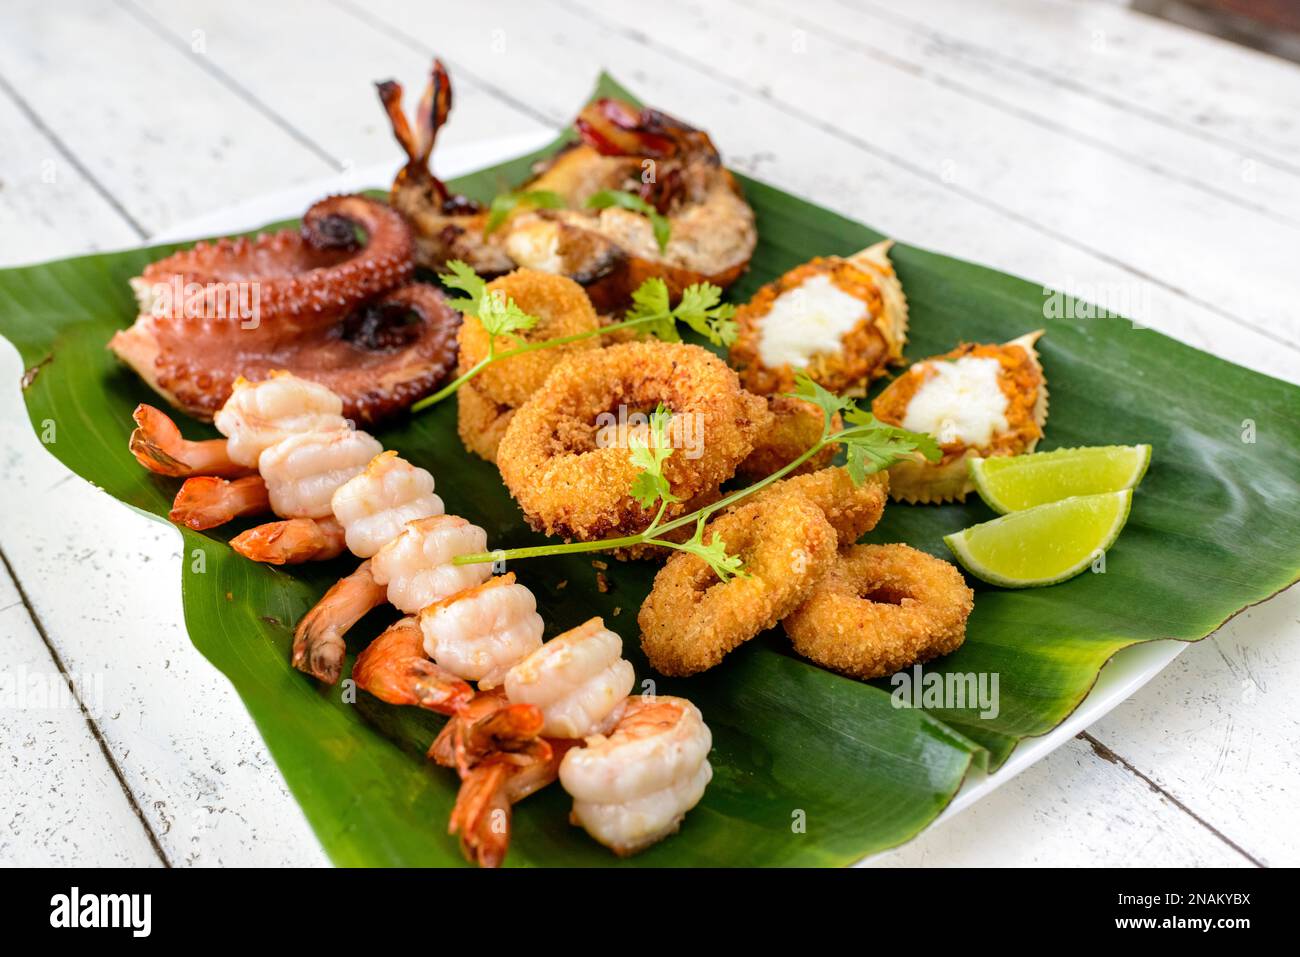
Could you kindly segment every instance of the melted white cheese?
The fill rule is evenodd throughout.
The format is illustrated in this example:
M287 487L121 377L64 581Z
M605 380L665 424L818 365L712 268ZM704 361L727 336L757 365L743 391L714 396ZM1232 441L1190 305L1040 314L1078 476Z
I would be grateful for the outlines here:
M995 359L969 356L950 361L928 363L931 374L915 394L908 406L902 425L907 430L930 433L941 444L960 442L970 448L981 448L989 444L993 436L1009 429L1006 414L1008 399L999 386L1000 363Z
M836 287L829 276L823 274L810 277L797 287L783 293L775 299L769 312L758 321L759 331L758 351L762 363L771 368L787 365L796 368L806 367L816 355L837 352L841 347L842 339L867 313L866 303Z

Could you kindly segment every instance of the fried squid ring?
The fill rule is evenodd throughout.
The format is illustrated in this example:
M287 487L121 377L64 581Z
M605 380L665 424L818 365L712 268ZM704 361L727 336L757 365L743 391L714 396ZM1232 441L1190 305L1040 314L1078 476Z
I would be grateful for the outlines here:
M522 311L539 319L535 325L515 333L524 344L596 331L600 327L600 320L581 286L571 278L521 268L489 283L488 290L514 301ZM496 362L484 368L474 381L479 393L503 406L518 407L540 388L551 371L568 353L599 348L599 336L529 353ZM468 316L460 329L461 364L466 370L487 356L490 338L477 317ZM507 351L514 347L510 341L498 338L497 351Z
M771 414L768 427L762 430L753 450L737 469L737 475L753 481L761 480L784 467L802 455L822 437L824 419L822 411L816 405L788 395L767 396L768 410ZM829 466L837 448L831 443L790 474L798 475L819 470ZM832 432L842 429L842 419L837 412L832 421Z
M684 513L687 501L715 488L734 474L736 466L748 455L767 414L763 400L743 390L735 373L713 354L697 346L648 340L572 354L557 365L541 388L514 415L499 446L497 460L505 483L532 527L547 534L586 541L644 530L656 510L643 508L629 493L640 470L630 457L628 439L635 434L645 435L644 417L662 403L674 413L669 431L676 449L663 463L663 474L676 500L664 513L667 519Z
M883 676L954 651L964 642L967 621L973 607L973 593L954 565L902 544L855 546L842 551L826 575L814 587L809 598L784 620L784 628L799 654L832 670L864 680Z
M462 385L456 392L458 407L458 433L467 450L489 462L496 463L498 447L515 412L513 407L499 403L480 392L475 382L471 380Z
M819 579L835 561L837 535L818 507L798 492L787 491L779 495L741 505L712 521L705 530L706 543L721 537L729 554L738 554L744 560L745 574L722 583L703 559L688 553L676 553L656 575L653 588L638 615L643 649L654 669L668 676L686 676L716 666L727 653L777 623L805 600Z
M868 476L862 485L855 485L845 467L835 467L779 481L755 494L753 502L764 502L792 490L798 491L821 509L827 520L836 531L841 547L852 545L864 534L874 528L882 516L888 494L889 482L888 473L881 472Z

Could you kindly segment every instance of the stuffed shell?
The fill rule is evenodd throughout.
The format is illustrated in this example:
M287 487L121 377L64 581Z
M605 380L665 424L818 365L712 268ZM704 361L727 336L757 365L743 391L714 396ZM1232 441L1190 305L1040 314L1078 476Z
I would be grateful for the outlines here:
M835 394L863 395L869 383L884 374L887 365L901 361L908 320L907 302L888 255L892 242L886 240L847 258L820 257L797 267L765 286L735 314L739 332L728 357L748 390L765 395L793 392L797 375L802 372Z
M942 449L942 458L935 462L904 461L890 468L890 489L893 499L916 503L938 503L964 499L974 487L968 471L971 459L1031 453L1042 437L1048 409L1048 395L1043 369L1035 345L1041 330L1001 344L963 344L951 352L915 363L873 401L872 412L880 421L933 435Z

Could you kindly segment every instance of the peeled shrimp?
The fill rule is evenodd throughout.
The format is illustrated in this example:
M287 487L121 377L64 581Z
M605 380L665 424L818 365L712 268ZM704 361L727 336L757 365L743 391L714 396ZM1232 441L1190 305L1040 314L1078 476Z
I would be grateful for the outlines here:
M332 517L331 501L334 493L341 485L362 472L370 461L382 451L382 445L368 433L347 429L325 432L308 432L289 436L261 452L258 469L266 483L273 512L284 518L319 518Z
M602 619L597 617L553 639L506 672L504 684L507 696L512 701L536 705L544 715L543 735L560 738L580 738L607 730L618 718L618 711L635 682L634 667L622 657L622 640L617 634L605 628Z
M499 685L510 668L542 646L543 621L536 611L536 600L531 591L516 582L514 573L510 572L429 605L420 612L419 621L424 637L424 650L433 661L459 677L477 682L479 689L487 690Z
M414 614L430 604L485 581L491 574L491 565L485 563L456 566L451 562L457 555L479 553L486 550L486 531L457 516L440 515L407 523L398 536L383 546L370 561L375 582L387 586L387 599L405 614Z
M596 840L621 856L630 855L675 832L689 810L699 802L713 774L708 756L713 740L698 708L683 698L638 696L628 699L620 719L609 734L589 737L583 747L573 748L565 756L558 771L562 786L575 799L571 818Z
M336 488L331 500L331 511L344 527L349 550L358 557L370 558L400 533L407 522L444 514L445 508L441 498L434 493L434 479L431 473L404 460L394 451L385 451L374 457L361 473Z
M290 373L276 371L264 380L254 383L240 377L235 381L231 396L213 418L214 425L226 438L227 454L232 461L251 468L257 468L261 453L289 436L315 432L333 432L350 428L349 423L342 415L342 400L325 386L295 376Z

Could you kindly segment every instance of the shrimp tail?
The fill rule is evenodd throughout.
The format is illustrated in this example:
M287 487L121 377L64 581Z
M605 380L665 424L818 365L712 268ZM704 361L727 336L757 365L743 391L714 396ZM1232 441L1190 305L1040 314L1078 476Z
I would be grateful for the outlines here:
M295 632L292 659L293 666L328 684L337 683L346 651L344 634L367 613L387 600L386 588L376 583L371 572L370 561L365 561L353 573L337 582L300 621Z
M175 499L168 518L195 530L204 530L215 527L242 516L265 514L271 509L267 488L260 476L252 475L232 480L228 480L213 476L197 476L186 479Z
M230 541L233 549L245 557L257 562L279 565L331 559L343 553L347 547L343 526L332 518L313 519L297 518L263 524L243 532Z
M474 692L469 684L425 657L423 650L423 635L415 618L404 618L390 627L361 652L353 666L352 677L360 688L390 704L420 707L451 716L472 698Z
M538 741L545 719L540 709L534 705L521 703L511 704L500 694L489 692L477 695L448 721L428 751L428 758L443 766L457 768L462 775L484 759L499 752L517 752L532 746Z
M481 867L498 867L504 859L509 844L512 814L512 810L506 787L511 771L510 766L500 760L478 766L463 778L449 822L448 833L459 836L461 850L467 860Z
M255 469L233 462L229 457L226 438L197 441L186 441L173 420L158 408L142 403L132 413L137 426L129 438L129 449L140 464L154 473L171 477L185 478L200 475L210 475L233 478L255 474Z

